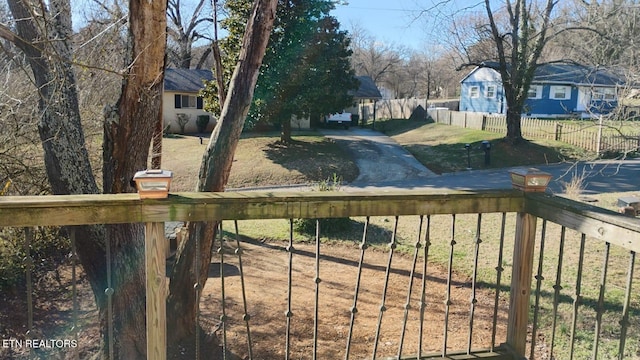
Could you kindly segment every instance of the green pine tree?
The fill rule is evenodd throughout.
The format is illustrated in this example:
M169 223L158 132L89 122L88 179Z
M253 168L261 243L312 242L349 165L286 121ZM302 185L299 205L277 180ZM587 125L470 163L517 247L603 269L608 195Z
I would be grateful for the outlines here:
M273 124L280 124L282 129L281 140L285 142L291 141L291 129L290 120L293 115L300 117L310 117L315 124L324 114L337 112L351 105L353 100L348 91L356 89L358 85L349 61L351 54L347 32L341 31L337 20L328 14L334 7L333 1L321 0L280 0L274 27L260 73L252 105L247 123L251 126L258 123ZM250 0L228 0L226 4L229 16L222 22L222 26L230 34L220 42L224 58L225 75L230 73L236 61L247 15L250 8ZM215 84L208 84L206 94L209 104L213 104L212 112L219 108Z

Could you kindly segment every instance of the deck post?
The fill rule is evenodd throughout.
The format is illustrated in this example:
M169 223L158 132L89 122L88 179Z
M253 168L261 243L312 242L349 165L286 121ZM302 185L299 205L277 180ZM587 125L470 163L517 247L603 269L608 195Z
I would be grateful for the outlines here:
M145 226L145 261L146 283L146 325L147 347L147 359L165 360L167 352L166 343L166 300L167 296L165 259L166 253L166 240L164 234L164 222L148 222Z
M517 214L515 240L514 244L513 261L510 302L508 317L507 342L515 353L520 357L525 358L529 305L531 291L531 287L537 216L521 212Z

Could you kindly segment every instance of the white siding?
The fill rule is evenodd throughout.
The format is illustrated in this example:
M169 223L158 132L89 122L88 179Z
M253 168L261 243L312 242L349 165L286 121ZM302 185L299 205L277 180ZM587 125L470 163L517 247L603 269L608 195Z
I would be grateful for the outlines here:
M207 112L202 109L192 108L175 108L175 102L174 98L176 94L180 94L197 96L197 93L167 92L163 93L163 114L164 126L170 125L169 133L180 133L180 127L177 121L178 114L184 114L189 117L189 121L185 126L185 133L197 133L198 129L197 128L196 122L198 115L210 115L210 121L207 127L207 132L213 131L216 121L213 114Z

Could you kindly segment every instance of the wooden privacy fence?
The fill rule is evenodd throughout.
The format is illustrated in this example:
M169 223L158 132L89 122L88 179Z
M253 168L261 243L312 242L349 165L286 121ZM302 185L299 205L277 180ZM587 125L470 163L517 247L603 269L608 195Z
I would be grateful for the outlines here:
M389 99L379 100L374 103L360 104L358 106L361 118L366 121L373 120L373 114L375 113L376 119L409 119L414 110L419 106L426 109L426 107L446 107L452 109L458 109L459 100L436 99L430 100L423 98L418 99L414 98L410 99Z
M640 356L640 299L637 290L638 273L634 255L640 250L640 220L581 203L545 194L527 194L513 190L477 191L438 191L275 193L178 193L166 199L139 199L136 194L26 197L0 197L0 230L49 226L131 223L146 224L147 292L147 324L148 359L162 360L166 352L164 238L164 221L221 221L234 230L219 233L212 265L219 276L193 288L194 296L204 297L199 291L207 291L206 301L201 302L196 316L202 321L217 322L223 347L248 359L437 359L630 358ZM331 225L323 225L321 219L351 217L357 237L341 240L353 245L334 253L324 239ZM257 221L282 221L289 230L283 242L266 244L241 237L242 229L255 229ZM35 319L33 309L39 302L32 292L31 267L26 265L28 317L15 343L29 337L43 321ZM295 242L294 219L315 219L315 234L309 244ZM17 346L0 348L0 357L59 356ZM86 339L73 314L74 323L41 335ZM279 285L274 276L260 277L271 262L280 266L284 284ZM332 275L350 273L350 281L340 282ZM31 230L25 230L25 248L33 241ZM106 329L112 329L113 314L108 311ZM80 357L69 348L62 356ZM110 296L121 290L110 286L107 290ZM370 247L382 243L388 246L376 251ZM372 262L377 252L382 261Z
M522 135L526 138L556 140L600 154L607 153L620 153L637 152L640 148L640 133L621 133L612 129L602 122L586 122L582 124L569 124L561 121L532 118L522 118L521 123ZM460 112L443 109L428 109L429 114L437 123L504 134L507 132L506 117L502 115L487 115L479 113Z

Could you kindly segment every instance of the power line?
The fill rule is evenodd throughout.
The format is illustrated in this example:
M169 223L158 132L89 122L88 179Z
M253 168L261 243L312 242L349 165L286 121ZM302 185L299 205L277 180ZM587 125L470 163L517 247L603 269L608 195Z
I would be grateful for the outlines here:
M362 7L352 6L348 6L344 8L347 9L367 10L382 11L397 11L404 12L421 11L417 9L407 9L387 8L382 8Z

